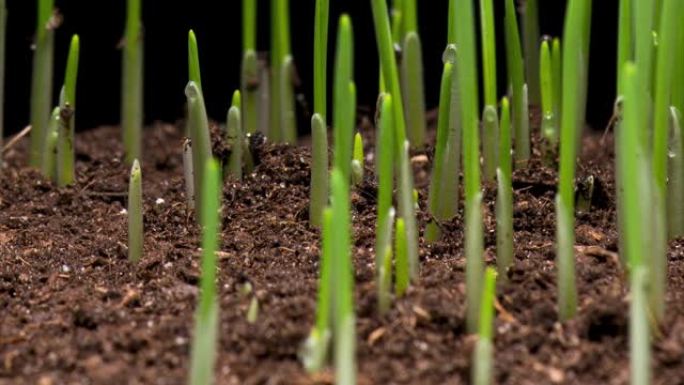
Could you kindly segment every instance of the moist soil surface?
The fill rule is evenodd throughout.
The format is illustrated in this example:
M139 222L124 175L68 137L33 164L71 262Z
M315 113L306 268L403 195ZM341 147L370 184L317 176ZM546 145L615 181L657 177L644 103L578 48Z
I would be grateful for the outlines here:
M117 127L105 127L79 134L76 145L78 181L72 187L58 188L26 166L26 142L21 142L7 152L0 187L0 384L185 384L189 367L189 347L200 272L199 230L187 208L182 174L181 131L174 126L159 124L145 131L143 167L145 240L143 258L138 264L127 261L127 226L126 201L129 168L120 161L123 155ZM624 273L619 263L615 217L612 139L587 134L582 142L578 181L593 175L596 185L589 213L577 213L575 247L579 309L575 319L560 324L556 309L555 225L554 198L557 179L555 171L542 165L536 152L528 168L514 172L514 199L515 261L507 276L499 284L495 333L495 383L500 384L629 384L628 306L629 298ZM309 148L254 143L259 165L242 182L228 181L224 185L218 281L220 292L220 342L216 372L218 384L328 384L333 382L332 370L309 376L303 369L297 355L314 322L320 250L319 233L308 226ZM461 215L442 225L444 236L441 242L420 245L421 277L385 316L377 316L374 266L375 186L370 147L365 182L352 193L359 384L468 384L474 338L465 332L465 266ZM669 276L666 317L652 351L655 384L684 384L684 242L672 241L668 255ZM495 185L485 185L484 213L486 262L495 266ZM412 157L420 199L419 221L421 232L430 216L425 212L431 149ZM254 324L245 318L253 296L258 300L259 312ZM361 126L369 144L373 128Z

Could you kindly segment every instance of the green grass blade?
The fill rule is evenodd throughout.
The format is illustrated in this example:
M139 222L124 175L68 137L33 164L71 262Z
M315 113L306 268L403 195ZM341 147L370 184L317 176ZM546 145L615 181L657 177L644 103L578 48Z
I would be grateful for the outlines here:
M293 84L294 84L293 77L295 72L293 58L288 55L284 60L281 66L281 74L280 79L282 84L280 88L281 92L280 96L280 100L282 104L281 108L281 130L282 128L281 136L284 143L295 144L297 140L297 132L295 110L295 104Z
M513 261L514 254L513 237L513 202L511 150L510 110L509 103L507 98L503 98L501 105L501 132L499 142L499 166L497 170L497 180L498 184L496 206L496 224L497 252L497 262L499 275L504 281L507 276L506 274Z
M195 83L201 91L202 86L201 79L201 75L198 44L196 36L193 30L190 30L188 36L188 58L189 80Z
M57 176L58 176L56 159L57 157L57 149L59 137L60 119L60 107L54 107L49 123L46 141L46 148L42 163L42 173L52 181L57 184Z
M557 124L561 121L562 89L562 53L561 40L558 38L554 38L552 44L552 79L554 95L553 94L554 110L554 115L555 115Z
M494 181L496 174L497 161L498 133L499 129L498 124L499 119L495 105L486 105L483 111L482 118L483 152L484 170L484 181Z
M332 283L334 278L332 275L334 259L333 258L333 214L331 208L326 208L322 213L322 247L318 293L316 312L316 325L305 342L300 356L306 370L311 373L321 370L326 363L329 343L332 332L331 325L332 296L335 289Z
M493 332L492 334L494 315L494 301L496 297L496 279L497 273L493 268L489 267L485 270L482 296L480 308L480 321L478 332L478 338L473 355L471 375L473 385L491 385L493 377Z
M396 265L396 275L395 292L398 298L399 297L403 296L407 289L410 281L410 266L407 253L407 238L405 222L402 218L398 218L396 222L395 233L395 243Z
M445 154L447 149L451 95L453 64L448 61L444 64L441 81L438 122L437 125L437 136L428 198L428 209L433 219L427 224L425 232L425 239L429 242L435 242L441 237L439 225L435 221L447 219L453 214L451 210L440 210L443 205L442 199L449 201L455 201L449 197L443 197L441 193L447 183L447 179L453 178L453 175L449 176L444 173ZM450 47L455 50L454 46Z
M38 11L35 46L33 61L33 70L31 96L30 119L32 127L30 149L30 165L37 167L41 166L51 109L53 75L54 45L54 27L50 22L54 6L54 0L38 0Z
M485 269L484 280L481 303L480 310L480 318L479 322L478 335L480 339L489 340L493 339L494 304L496 296L496 282L497 272L493 268L489 267Z
M188 130L192 144L192 154L195 200L195 206L199 208L203 207L201 203L203 196L202 188L204 185L204 166L208 159L212 158L208 119L201 89L191 80L187 86L185 92L187 98L188 108ZM203 213L199 211L198 219L201 221L201 216Z
M389 94L382 95L381 108L378 125L378 132L376 138L376 173L378 180L377 204L376 247L376 252L390 243L390 239L383 237L385 233L381 230L386 228L389 219L388 214L392 205L393 184L394 176L394 146L390 145L381 145L384 143L393 143L394 135L393 97ZM381 254L376 254L376 264L383 255Z
M630 365L630 385L650 385L652 376L651 369L651 341L648 316L649 312L647 297L648 275L645 267L641 266L636 268L631 277L631 286L630 319L629 325Z
M328 200L328 177L329 173L328 168L328 148L327 127L321 115L316 112L312 118L312 152L311 175L310 198L309 216L311 227L319 227L323 224L321 216Z
M214 381L214 369L216 361L218 338L218 307L216 273L217 266L216 251L219 245L219 214L221 190L221 180L219 165L213 158L209 158L204 164L204 173L205 177L202 192L201 208L202 214L202 266L200 282L200 297L195 316L195 325L191 350L190 376L189 385L211 385Z
M538 0L526 0L523 21L523 29L526 78L529 89L530 104L538 106L540 101L539 65L540 61L538 48L540 41Z
M525 81L523 60L517 18L513 0L506 0L505 7L505 30L508 74L512 90L511 100L512 104L512 117L513 127L515 131L515 153L516 167L525 167L530 156L530 143L529 132L524 130L529 127L528 121L529 117L524 115L523 94L523 89Z
M333 302L336 309L334 313L335 337L334 343L336 378L336 384L351 385L356 383L356 368L355 351L356 340L354 306L354 287L353 267L350 253L351 249L350 232L351 226L349 192L349 184L348 179L339 169L335 168L332 173L331 180L331 200L333 212L333 256L335 265L334 274L336 278L335 285L335 298Z
M258 105L261 101L259 99L259 91L260 85L258 61L257 56L255 51L246 51L243 56L241 68L241 93L244 100L242 104L243 132L251 134L257 132L258 120Z
M377 236L378 242L385 242L377 249L376 259L378 298L378 311L381 316L385 314L390 309L391 301L392 267L392 258L393 254L391 240L395 217L395 210L391 207L385 215L386 219L383 228L377 228ZM399 261L397 258L397 267L399 267ZM396 225L399 226L399 221Z
M557 252L558 280L558 312L560 321L565 321L574 317L577 311L577 292L575 279L574 230L574 222L573 211L568 208L569 205L565 203L561 194L557 194L556 197Z
M406 116L407 134L410 142L413 148L422 149L425 143L426 128L425 107L425 102L423 76L422 45L419 36L416 32L410 31L406 36L404 40L403 51L403 58L401 62L401 74L403 89L404 102L407 107ZM405 0L405 2L412 2L409 0Z
M410 279L417 280L419 276L418 243L418 231L416 221L414 191L412 176L412 170L409 155L409 141L404 141L404 150L400 153L399 166L399 182L398 186L399 196L399 208L400 215L404 222L405 226L407 253L407 257L409 268Z
M128 257L129 261L136 262L141 259L143 252L143 214L142 191L142 175L140 165L138 161L134 160L130 173L128 199Z
M484 275L484 255L482 214L481 210L482 198L482 193L478 193L472 198L466 201L465 238L466 268L466 325L468 333L476 333L478 329L480 310L480 303L482 292L482 286Z
M61 122L60 127L64 126L64 131L60 130L57 150L58 156L58 185L63 186L73 184L75 180L75 154L74 150L75 132L76 90L80 49L80 44L78 35L74 35L72 38L68 56L64 86L63 87L64 96L63 105L60 105Z
M402 11L403 29L403 33L404 39L410 32L418 32L417 9L416 4L416 0L401 0L403 12Z
M257 33L256 26L257 4L257 0L242 0L242 46L243 52L256 51L256 41Z
M340 17L338 28L336 61L334 79L334 94L333 96L335 108L333 112L334 158L333 164L335 168L339 169L347 182L350 178L353 143L352 145L354 124L353 117L354 112L351 98L350 97L350 83L352 79L352 31L351 19L345 14Z
M670 154L668 166L668 176L667 208L668 234L670 240L684 235L684 202L681 198L684 194L684 146L682 142L682 135L680 121L680 114L676 107L671 107L670 112L670 135L669 150Z
M329 0L316 0L315 13L314 42L314 112L319 114L322 119L326 122L327 112L327 63L329 16Z
M353 184L357 185L363 183L364 173L364 159L363 140L361 134L357 132L354 138L353 155L351 171L352 171L352 178Z
M622 82L624 77L623 74L624 65L633 58L634 50L633 23L632 12L633 8L632 4L632 0L620 0L619 7L618 24L618 32L617 71L616 69L617 77L617 95L623 95L624 89Z
M556 112L557 108L556 102L554 99L556 92L554 88L554 77L551 51L548 40L544 40L541 45L540 50L540 74L539 74L541 89L541 112L542 110L541 131L543 143L542 157L547 165L552 165L554 161L555 157L558 139L558 128Z
M241 116L239 106L234 105L229 108L227 116L227 120L226 143L230 145L231 151L229 159L224 170L225 175L237 180L242 180L243 151L244 147L244 135L242 131Z
M644 118L651 115L652 88L653 70L653 31L654 9L653 0L643 0L641 1L633 1L634 36L635 48L635 63L639 69L638 74L639 89L642 95L643 100L649 101L641 103L643 110L640 115ZM643 130L642 136L643 144L646 147L650 141L648 132L651 130Z
M125 39L125 44L122 57L123 61L122 67L123 71L121 113L121 120L126 163L131 165L134 159L142 159L141 148L141 141L143 121L143 55L143 38L141 22L141 0L128 0Z
M484 91L484 105L496 106L497 100L497 82L496 41L494 15L494 9L492 0L480 0L480 12L482 56L483 77Z

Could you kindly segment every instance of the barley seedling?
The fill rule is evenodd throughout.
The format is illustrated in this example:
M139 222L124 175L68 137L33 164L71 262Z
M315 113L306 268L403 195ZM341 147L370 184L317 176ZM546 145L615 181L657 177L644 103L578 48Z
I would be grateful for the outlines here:
M333 99L335 108L333 112L334 142L334 167L340 170L345 180L350 181L353 144L354 114L352 76L353 72L352 49L352 28L351 21L348 15L342 15L339 20L334 81L334 92Z
M392 229L394 225L395 211L391 206L389 213L385 214L386 220L383 228L377 228L377 239L382 239L384 243L380 245L376 252L376 259L378 298L378 311L380 315L384 315L390 308L391 296L392 272L392 258L393 254L391 241L392 237ZM403 221L400 219L396 222L397 230L396 246L399 246L399 225L404 230ZM397 253L397 267L399 267L399 256ZM397 247L396 252L401 251ZM403 238L405 242L405 232ZM403 255L405 258L405 248Z
M49 122L46 141L46 147L42 162L42 174L47 177L56 184L57 182L57 144L59 139L60 115L60 107L54 107L53 111Z
M327 128L325 122L320 114L317 113L312 116L312 151L311 174L309 217L311 226L319 228L322 224L322 213L327 203L328 197L328 151Z
M402 218L398 218L396 222L395 231L395 244L396 266L396 274L395 293L397 297L403 296L408 288L410 282L409 269L409 262L407 252L408 247L406 230L404 221Z
M495 31L494 20L494 12L492 0L480 0L480 12L482 43L482 58L483 74L484 96L484 109L482 115L482 122L483 154L484 166L483 175L485 181L493 181L495 176L497 164L497 137L499 133L497 110L496 111L497 93Z
M141 135L143 123L143 84L144 70L143 66L144 56L144 49L143 34L141 22L141 0L127 0L127 15L125 31L125 43L123 51L123 80L122 84L121 121L123 132L123 140L125 152L125 159L128 164L132 163L134 159L141 159Z
M241 110L243 133L252 134L257 130L258 112L257 105L259 101L258 99L259 79L259 68L256 50L256 39L257 35L256 24L257 4L257 0L242 0L242 46L243 54L241 68L241 90L244 101Z
M480 317L478 331L478 339L473 354L471 374L472 383L475 385L491 385L493 380L493 334L494 312L494 304L496 296L496 281L497 273L493 268L489 267L485 270L484 281L480 309Z
M200 63L199 56L199 51L197 39L195 34L193 30L190 30L188 36L188 62L189 80L195 83L198 89L202 90L201 75Z
M142 190L142 175L140 165L137 159L133 161L133 163L130 174L128 198L128 257L129 261L135 262L139 261L143 253L143 213Z
M508 99L504 97L501 103L501 114L499 152L499 166L497 170L497 180L498 184L496 204L496 222L497 256L498 272L502 279L506 280L506 274L513 261L514 252L513 239L513 200L512 177L510 109Z
M74 151L75 129L76 97L76 88L80 50L79 35L74 35L72 38L69 52L63 89L63 99L60 103L60 110L61 120L57 150L58 174L58 186L64 186L75 183L75 155Z
M202 186L204 186L204 167L201 167L212 157L208 120L203 97L201 90L194 81L190 81L187 86L185 92L188 104L188 130L192 143L193 185L193 189L195 193L195 207L202 207L201 200L203 197ZM203 213L201 210L197 214L200 221Z
M524 114L523 88L525 82L523 60L517 18L513 0L506 0L505 7L505 26L507 65L512 92L511 98L512 106L512 123L515 133L513 136L515 141L515 164L516 168L524 168L529 160L530 154L529 117Z
M361 134L357 132L354 138L353 154L351 170L352 172L352 181L354 185L358 185L362 183L364 176L364 157L363 140Z
M529 91L530 103L537 107L540 103L540 88L539 69L540 60L538 47L540 42L539 19L539 11L538 0L526 0L522 21L523 25L524 55L526 76Z
M544 40L541 45L540 51L540 67L541 105L542 118L541 129L543 143L542 156L545 163L550 166L554 162L557 144L558 132L556 112L556 107L554 99L555 92L554 88L551 52L549 45L548 40Z
M224 174L238 180L242 180L243 151L245 146L244 135L242 130L240 92L235 90L232 105L228 112L227 118L226 131L226 142L230 147L231 153L227 164L224 169Z

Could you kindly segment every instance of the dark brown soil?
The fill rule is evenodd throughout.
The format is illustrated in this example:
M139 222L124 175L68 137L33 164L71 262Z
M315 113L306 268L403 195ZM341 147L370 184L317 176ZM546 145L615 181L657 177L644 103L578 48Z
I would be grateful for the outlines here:
M107 127L84 133L77 139L78 181L74 187L58 189L35 172L25 168L25 142L8 152L0 187L0 384L185 384L188 370L189 342L198 289L199 267L198 230L185 204L180 150L182 137L173 126L158 125L145 132L143 175L145 203L145 256L137 266L126 260L126 199L128 168L120 162L122 152L117 128ZM514 175L516 260L506 282L500 285L497 308L495 377L498 384L628 384L628 296L617 254L613 196L612 146L591 135L585 139L579 176L593 175L598 183L590 214L577 215L576 255L579 299L579 314L573 321L559 324L555 307L554 220L555 172L536 161ZM304 148L266 145L260 151L261 165L241 183L225 183L222 242L220 257L220 349L216 374L218 384L327 384L333 380L330 372L310 376L304 372L296 355L314 320L320 236L308 227L309 151ZM422 277L384 318L375 314L374 256L375 188L370 168L368 181L353 193L354 251L360 384L468 384L473 338L464 332L464 265L460 216L444 226L445 240L433 245L421 244ZM684 242L672 242L669 255L668 313L654 351L655 384L684 384ZM486 262L495 264L494 188L487 186L485 196ZM421 197L420 228L429 219L424 211L429 158L413 158ZM250 325L245 316L253 294L258 299L260 310L257 321ZM251 295L241 290L248 281L255 288Z

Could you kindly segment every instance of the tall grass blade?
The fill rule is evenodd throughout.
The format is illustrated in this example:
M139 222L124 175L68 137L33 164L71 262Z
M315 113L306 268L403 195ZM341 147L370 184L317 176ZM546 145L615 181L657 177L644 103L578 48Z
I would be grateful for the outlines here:
M139 261L143 253L143 214L142 191L142 175L140 165L138 161L134 159L130 174L128 198L128 259L133 262Z
M516 168L524 168L530 157L530 142L529 131L525 130L529 128L529 117L524 114L523 95L523 88L525 83L523 59L516 13L513 0L506 0L505 7L505 31L508 75L512 90L511 100L512 104L512 117L513 127L515 131L514 137L515 141L515 161Z
M499 276L505 281L508 269L512 264L514 255L513 236L513 200L512 177L511 142L510 111L508 99L504 97L501 104L501 132L499 144L499 166L497 170L497 180L498 184L496 206L496 220L497 260Z
M144 73L143 64L144 58L141 7L141 0L127 0L127 14L125 32L125 44L123 49L122 64L123 71L121 111L121 121L126 164L131 164L136 159L142 159L141 148L141 141L143 121L143 81Z

